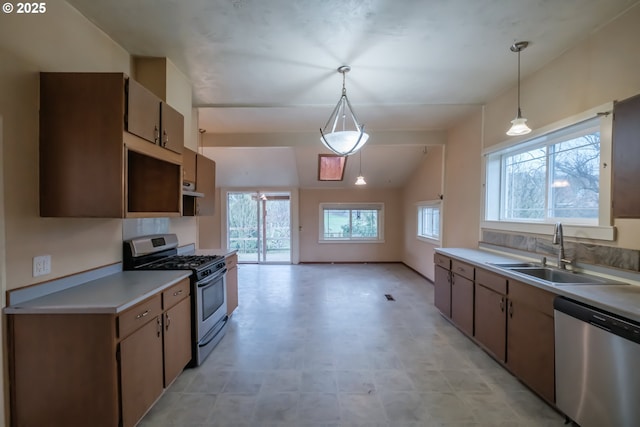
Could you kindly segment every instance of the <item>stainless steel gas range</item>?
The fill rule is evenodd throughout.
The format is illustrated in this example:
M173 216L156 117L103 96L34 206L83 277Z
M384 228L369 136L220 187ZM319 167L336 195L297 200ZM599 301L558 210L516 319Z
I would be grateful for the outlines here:
M176 234L160 234L139 237L124 241L123 248L123 261L125 270L191 270L192 348L192 366L196 366L201 364L223 337L227 326L226 266L224 257L218 256L178 255L178 242Z

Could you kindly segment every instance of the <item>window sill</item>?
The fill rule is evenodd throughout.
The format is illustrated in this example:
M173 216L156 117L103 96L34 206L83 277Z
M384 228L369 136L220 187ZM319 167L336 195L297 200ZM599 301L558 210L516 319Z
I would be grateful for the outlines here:
M441 240L439 239L432 238L421 236L416 236L417 240L423 242L428 243L438 246L442 245L441 244Z
M570 237L580 239L585 239L607 241L615 241L616 235L616 230L614 226L598 226L563 224L563 233L565 237ZM493 221L484 221L480 224L482 229L489 229L525 233L549 235L553 235L554 224L546 223L533 223L515 222Z
M361 240L338 239L334 240L319 240L318 243L321 244L332 244L336 243L341 244L364 244L362 243L370 244L385 243L385 241L383 240Z

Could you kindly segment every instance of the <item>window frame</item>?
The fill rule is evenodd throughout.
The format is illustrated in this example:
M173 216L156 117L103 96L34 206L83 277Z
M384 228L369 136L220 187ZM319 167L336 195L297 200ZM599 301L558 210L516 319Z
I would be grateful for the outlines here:
M416 203L416 237L418 240L434 244L441 244L442 238L442 200L431 200L429 201L423 201ZM438 235L436 236L424 234L420 234L423 228L422 215L424 209L437 209L439 218L438 225Z
M522 233L553 234L553 224L559 219L546 221L536 220L521 221L500 219L502 188L496 192L495 187L496 173L498 173L500 186L503 185L499 162L495 161L499 154L522 152L540 146L539 139L564 130L585 121L598 117L600 122L600 178L598 220L594 223L586 223L579 221L567 221L560 219L563 224L565 236L578 237L598 240L613 241L615 237L615 227L613 227L611 212L611 173L612 115L613 103L610 102L536 130L525 136L521 136L484 149L482 159L483 192L482 196L481 229L489 229Z
M318 243L384 243L384 203L380 202L374 202L370 203L319 203L319 226ZM325 238L324 231L324 217L325 210L349 210L349 216L351 219L351 212L355 210L375 210L378 212L377 225L377 236L374 238L355 238L351 237L331 238Z

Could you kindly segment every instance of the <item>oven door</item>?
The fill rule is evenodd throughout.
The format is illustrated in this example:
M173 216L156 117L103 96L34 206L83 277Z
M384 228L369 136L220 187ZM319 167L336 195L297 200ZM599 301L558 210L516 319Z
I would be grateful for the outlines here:
M205 336L219 321L225 317L227 312L226 293L226 267L218 272L201 280L195 284L197 297L196 302L196 317L197 341L201 341Z

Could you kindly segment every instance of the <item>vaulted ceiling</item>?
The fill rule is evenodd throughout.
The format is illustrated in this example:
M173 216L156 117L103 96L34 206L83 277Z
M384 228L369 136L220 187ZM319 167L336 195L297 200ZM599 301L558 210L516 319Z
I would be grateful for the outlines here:
M226 141L214 150L218 160L241 162L230 166L247 170L242 185L278 185L323 186L307 170L322 149L318 129L325 123L340 94L342 79L335 69L342 64L353 68L346 78L347 94L371 137L363 154L363 167L371 176L384 174L385 169L402 170L389 179L381 179L378 185L399 186L421 157L413 155L435 140L431 132L441 132L516 84L516 57L508 48L516 40L530 40L531 46L522 53L522 76L529 75L580 42L585 36L632 6L637 0L216 0L113 0L101 2L89 0L68 1L133 55L168 57L193 81L193 104L199 108L199 127L207 130L205 141ZM278 147L278 157L291 159L279 167L288 169L291 176L270 180L263 168L249 168L249 157L265 156L270 147ZM234 144L232 134L254 134L254 138L237 138L239 147L263 147L251 153L229 152ZM391 137L402 132L424 133L424 138ZM373 158L384 159L389 150L381 146L395 146L395 153L376 165ZM221 176L220 185L235 185L233 176Z

